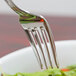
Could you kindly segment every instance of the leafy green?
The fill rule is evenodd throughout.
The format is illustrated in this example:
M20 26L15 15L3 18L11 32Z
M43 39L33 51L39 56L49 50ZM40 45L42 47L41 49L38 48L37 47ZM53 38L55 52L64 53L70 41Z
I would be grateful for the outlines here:
M71 66L67 67L67 68L71 70L67 71L63 71L57 68L52 68L54 69L50 68L41 72L29 73L17 73L14 75L4 74L4 76L76 76L76 65Z

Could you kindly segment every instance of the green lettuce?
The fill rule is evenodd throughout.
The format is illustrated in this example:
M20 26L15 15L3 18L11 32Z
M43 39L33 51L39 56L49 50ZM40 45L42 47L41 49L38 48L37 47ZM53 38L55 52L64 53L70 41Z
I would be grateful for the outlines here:
M74 66L70 66L66 68L70 70L68 71L63 71L57 68L52 68L54 69L50 68L41 72L29 73L17 73L13 75L5 74L3 75L6 76L76 76L76 65L72 65Z

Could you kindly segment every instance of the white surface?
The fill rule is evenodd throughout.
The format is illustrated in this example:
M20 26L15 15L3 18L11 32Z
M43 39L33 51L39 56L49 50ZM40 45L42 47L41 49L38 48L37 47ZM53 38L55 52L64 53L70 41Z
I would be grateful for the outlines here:
M33 13L37 13L40 14L38 13L43 14L57 15L68 16L76 16L76 0L12 0L15 1L17 5L18 5L25 10L29 11ZM4 1L5 0L0 0L0 13L3 13L14 14L14 13L7 5Z
M0 59L0 66L2 67L3 71L8 72L6 73L10 73L13 74L11 73L24 72L30 72L39 71L40 69L35 57L31 47L27 48L25 48L12 53ZM59 62L61 67L64 67L68 65L76 64L76 40L71 40L73 41L60 41L56 42L56 46Z

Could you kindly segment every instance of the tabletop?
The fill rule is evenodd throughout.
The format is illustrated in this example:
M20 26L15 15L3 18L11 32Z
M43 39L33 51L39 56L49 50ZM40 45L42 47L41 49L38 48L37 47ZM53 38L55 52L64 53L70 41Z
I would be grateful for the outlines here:
M14 15L0 14L0 57L1 57L7 54L15 51L22 48L30 46L30 45L25 33L22 28L18 20L18 16ZM47 20L49 23L53 33L55 41L66 40L76 40L76 18L74 17L66 17L62 16L64 17L54 16L48 15L46 16L45 14L44 16Z

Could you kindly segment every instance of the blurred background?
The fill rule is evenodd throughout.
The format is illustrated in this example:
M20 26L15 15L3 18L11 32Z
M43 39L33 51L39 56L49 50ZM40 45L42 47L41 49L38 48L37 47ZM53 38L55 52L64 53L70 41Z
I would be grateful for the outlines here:
M46 18L49 23L53 33L55 41L64 40L76 40L76 1L74 0L13 0L21 9L26 10L30 12L35 14L42 15ZM5 2L4 0L0 0L0 57L1 57L7 54L22 48L27 47L30 45L28 40L25 34L25 33L22 28L18 20L19 19L17 14L12 10L10 8Z

